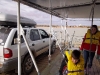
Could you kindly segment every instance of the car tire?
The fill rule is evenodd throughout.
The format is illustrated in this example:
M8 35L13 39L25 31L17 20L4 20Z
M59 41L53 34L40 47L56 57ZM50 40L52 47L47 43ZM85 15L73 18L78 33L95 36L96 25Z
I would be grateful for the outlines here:
M53 42L52 46L51 47L51 53L53 54L55 52L56 48L56 42Z
M15 70L12 70L7 73L1 75L18 75L18 73L15 73Z
M30 56L31 55L27 55L24 60L24 61L22 65L24 75L28 75L33 71L34 67L32 60Z

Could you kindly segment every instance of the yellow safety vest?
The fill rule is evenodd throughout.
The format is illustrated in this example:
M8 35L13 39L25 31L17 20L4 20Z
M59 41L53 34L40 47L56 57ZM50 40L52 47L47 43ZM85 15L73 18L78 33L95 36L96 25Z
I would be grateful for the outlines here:
M84 38L86 38L84 42L85 43L89 43L90 45L90 39L92 39L91 44L94 44L99 45L100 32L95 33L97 34L92 35L92 36L91 38L90 30L89 28L86 34L86 37Z
M74 71L79 70L83 70L82 72L78 72L68 73L68 75L84 75L84 61L83 56L81 54L80 61L77 65L72 62L72 57L71 56L72 50L68 50L70 51L65 51L65 55L67 56L68 60L67 67L68 71Z

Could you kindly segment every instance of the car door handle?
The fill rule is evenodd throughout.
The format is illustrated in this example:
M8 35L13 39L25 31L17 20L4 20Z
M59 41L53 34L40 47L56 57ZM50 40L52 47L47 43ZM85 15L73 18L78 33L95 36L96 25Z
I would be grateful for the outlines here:
M43 43L45 42L44 40Z
M35 44L32 44L33 47Z

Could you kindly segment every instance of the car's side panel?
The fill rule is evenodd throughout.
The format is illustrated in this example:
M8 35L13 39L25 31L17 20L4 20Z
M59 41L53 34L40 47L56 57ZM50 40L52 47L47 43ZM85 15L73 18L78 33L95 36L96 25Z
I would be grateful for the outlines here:
M33 54L35 57L41 54L49 49L49 36L42 28L42 32L43 30L47 35L48 36L44 36L40 33L40 29L32 28L24 28L25 31L26 29L25 36L31 50L33 53ZM16 58L18 58L18 48L17 43L15 43L16 38L17 40L17 35L16 31L17 33L17 28L13 28L9 34L9 36L8 36L4 46L4 48L9 48L12 52L13 53L12 57L8 58L4 58L5 60L3 64L3 66L4 67L0 68L0 73L1 71L4 72L8 71L10 66L11 66L12 63L14 63L16 64L13 64L13 68L10 69L15 69L16 67L15 66L18 61ZM21 51L20 49L21 53L21 58L23 56L22 62L23 60L27 54L28 52L28 50L24 41L21 35ZM51 40L51 44L52 44L53 40L52 38ZM32 29L32 34L31 32Z

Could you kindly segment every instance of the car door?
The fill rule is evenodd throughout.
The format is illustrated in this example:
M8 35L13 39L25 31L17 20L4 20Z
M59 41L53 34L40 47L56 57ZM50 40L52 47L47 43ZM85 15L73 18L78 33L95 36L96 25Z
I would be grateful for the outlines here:
M13 34L9 37L11 37L9 41L8 40L8 45L11 41L11 46L8 47L12 50L13 50L13 58L17 57L18 56L18 52L17 39L18 38L17 33L17 29L13 29L11 34ZM25 44L25 42L22 35L21 34L20 40L21 38L21 45L20 43L21 47L21 55L25 55L24 54L27 50L27 48ZM26 37L27 30L25 29L24 28L25 36Z
M40 37L40 35L38 29L31 29L30 31L30 35L31 45L30 49L31 47L31 50L34 50L36 55L37 56L42 53L39 52L42 50L43 46L43 42Z
M43 51L44 51L48 50L49 46L49 36L45 30L39 29L39 32L41 36L41 38L43 45Z

